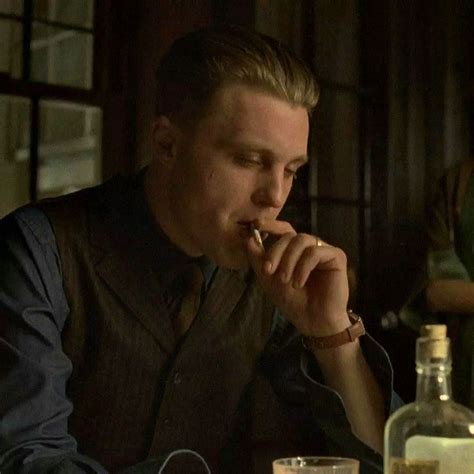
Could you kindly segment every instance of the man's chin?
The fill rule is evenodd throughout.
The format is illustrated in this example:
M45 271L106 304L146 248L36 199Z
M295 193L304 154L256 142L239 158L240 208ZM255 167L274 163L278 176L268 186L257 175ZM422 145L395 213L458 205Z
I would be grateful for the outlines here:
M238 252L238 251L230 255L229 254L225 255L218 255L214 260L219 267L231 270L244 270L248 269L249 265L247 255L242 251Z
M231 264L224 266L225 265L221 265L221 267L226 268L230 270L240 271L242 270L246 270L249 268L249 264L247 260L244 261L234 262L231 263Z

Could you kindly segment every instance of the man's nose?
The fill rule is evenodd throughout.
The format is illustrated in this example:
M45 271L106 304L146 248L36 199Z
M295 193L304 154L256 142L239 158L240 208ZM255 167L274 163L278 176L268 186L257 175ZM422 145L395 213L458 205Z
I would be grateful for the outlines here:
M253 196L253 200L256 205L263 207L281 208L285 202L289 191L289 187L285 182L284 176L276 172L270 172L265 174L260 180L259 185Z

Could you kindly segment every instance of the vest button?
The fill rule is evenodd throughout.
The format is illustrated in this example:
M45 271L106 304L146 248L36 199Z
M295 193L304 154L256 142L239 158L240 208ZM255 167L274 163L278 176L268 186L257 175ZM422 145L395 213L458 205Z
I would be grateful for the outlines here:
M180 372L176 372L174 376L174 379L173 380L176 385L181 383L182 380Z
M163 423L165 426L169 426L171 421L169 418L165 418L163 421Z

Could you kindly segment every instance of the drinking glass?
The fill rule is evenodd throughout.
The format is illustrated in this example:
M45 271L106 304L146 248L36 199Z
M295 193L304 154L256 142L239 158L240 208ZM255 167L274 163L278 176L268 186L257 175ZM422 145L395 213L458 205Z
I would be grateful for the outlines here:
M273 474L359 474L359 461L355 459L336 457L294 457L290 458L278 459L273 461Z

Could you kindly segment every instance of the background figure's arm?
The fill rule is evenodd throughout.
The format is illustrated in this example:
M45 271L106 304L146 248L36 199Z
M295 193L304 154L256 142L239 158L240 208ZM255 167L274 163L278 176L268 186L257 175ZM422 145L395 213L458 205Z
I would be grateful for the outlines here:
M447 173L441 180L433 202L427 213L427 234L429 251L427 257L427 282L425 290L427 309L432 312L474 313L474 285L465 267L457 255L454 245L454 196L458 194L448 183L456 178Z
M474 282L451 279L435 279L430 280L425 291L427 304L430 311L435 312L474 313Z
M77 453L76 441L67 431L67 419L72 410L72 405L66 396L66 382L72 371L71 363L62 350L61 333L69 311L62 285L61 267L53 233L45 215L34 208L24 208L0 221L0 472L5 473L46 473L54 469L55 473L106 473L99 464Z
M421 324L440 322L436 313L443 312L450 313L471 311L473 298L470 288L470 277L465 267L457 255L454 245L453 224L454 217L453 202L456 191L454 184L458 181L455 168L442 177L434 197L427 210L426 223L426 254L412 294L399 312L401 320L418 333Z

